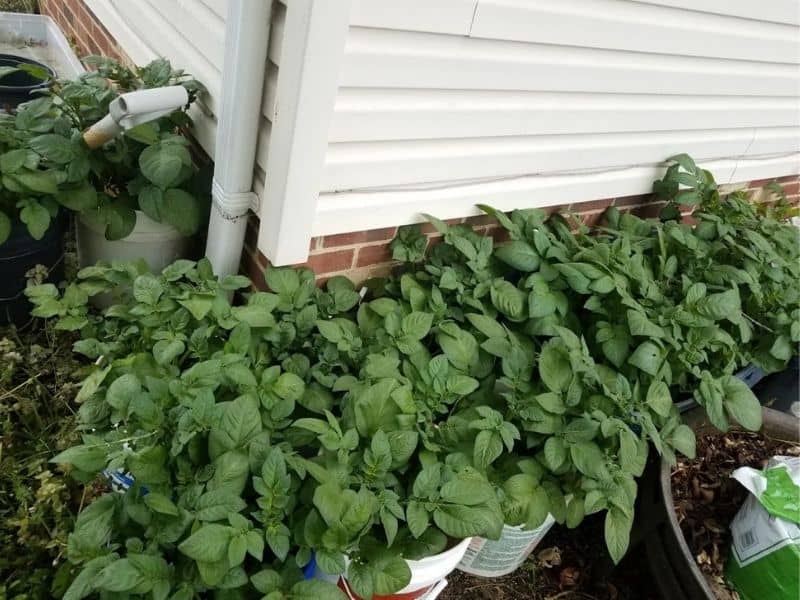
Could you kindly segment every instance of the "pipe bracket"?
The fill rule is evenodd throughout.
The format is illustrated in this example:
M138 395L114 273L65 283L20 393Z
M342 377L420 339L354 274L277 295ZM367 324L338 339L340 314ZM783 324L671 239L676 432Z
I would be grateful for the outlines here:
M251 206L254 206L258 198L256 193L252 191L244 192L227 192L215 178L212 182L212 197L213 203L223 218L227 220L235 220L247 214Z

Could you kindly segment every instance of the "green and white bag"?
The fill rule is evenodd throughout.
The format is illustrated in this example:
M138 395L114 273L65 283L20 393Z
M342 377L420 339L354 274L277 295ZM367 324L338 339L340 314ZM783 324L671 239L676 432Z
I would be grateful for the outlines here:
M800 596L800 458L777 456L771 459L763 472L745 466L733 472L732 476L751 493L731 523L732 540L731 555L726 570L727 578L743 600L797 600Z

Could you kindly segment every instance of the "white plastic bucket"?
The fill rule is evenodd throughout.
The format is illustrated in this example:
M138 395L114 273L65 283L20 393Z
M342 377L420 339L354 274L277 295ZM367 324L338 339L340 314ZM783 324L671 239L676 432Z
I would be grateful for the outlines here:
M508 574L520 567L552 526L555 521L549 514L544 523L538 528L526 531L520 526L514 526L504 525L500 539L496 540L490 540L479 537L474 537L457 568L469 574L485 577L500 577Z
M393 594L387 595L374 595L372 600L418 600L435 598L446 585L443 581L456 567L462 559L473 538L466 538L456 545L441 553L418 560L407 560L411 573L411 579L408 585ZM350 600L357 600L360 598L350 589L345 577L341 577L339 584Z
M186 256L191 246L191 238L182 235L170 225L156 222L140 211L136 211L136 224L130 235L120 240L110 241L105 238L104 230L96 227L79 216L77 223L77 248L80 267L93 265L99 261L128 261L143 258L153 272L158 273L165 267L179 258Z

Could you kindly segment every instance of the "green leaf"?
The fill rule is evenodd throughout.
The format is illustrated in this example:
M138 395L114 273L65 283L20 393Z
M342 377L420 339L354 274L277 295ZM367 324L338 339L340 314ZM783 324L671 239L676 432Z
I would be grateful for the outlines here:
M669 388L663 381L653 381L650 385L647 392L646 402L655 413L663 417L667 417L672 409L673 403Z
M566 446L561 438L553 437L549 437L546 441L544 447L544 456L548 467L553 471L559 470L567 459L567 450Z
M179 545L178 549L187 556L199 562L213 563L226 557L229 544L234 531L230 526L212 523L205 524Z
M413 537L418 538L425 532L429 525L429 515L422 503L412 500L408 504L406 511L406 517L409 530Z
M48 210L41 204L37 201L32 199L24 199L17 204L21 207L20 214L20 220L25 223L32 238L36 240L41 240L50 225L51 216Z
M329 525L338 524L340 519L346 507L345 499L339 486L333 483L329 483L318 486L314 492L313 502L325 522Z
M246 507L246 503L240 496L235 494L225 488L217 490L207 491L198 499L196 506L196 519L203 521L217 521L226 519L229 514L241 512Z
M378 557L371 558L370 562L373 569L375 586L375 593L381 595L387 595L392 594L406 586L411 581L411 572L408 563L400 556L388 552L380 554Z
M164 495L153 492L150 492L144 496L144 502L149 508L155 512L163 514L175 516L179 515L178 507L168 498Z
M590 477L601 480L608 479L609 475L605 464L606 462L605 456L597 444L593 442L579 442L570 446L570 453L572 461L580 472Z
M629 329L632 335L642 336L650 338L664 338L665 332L661 327L650 321L644 313L633 310L627 310L627 317Z
M29 191L53 195L57 194L58 190L58 183L53 172L49 171L37 171L26 169L22 169L15 173L8 175L4 175L2 179L3 185L13 191L18 191L22 192Z
M176 188L170 188L163 192L163 203L160 211L163 222L168 223L184 236L191 236L198 232L202 223L202 213L199 202L196 198L184 190Z
M632 524L632 517L627 515L616 507L611 507L606 514L604 530L606 544L610 555L615 564L618 564L627 551L629 543Z
M157 278L149 274L139 276L134 280L133 289L133 294L135 299L139 302L150 305L156 305L163 292L163 287Z
M567 505L566 522L566 526L571 529L573 529L579 525L583 521L585 514L585 504L583 496L575 496L570 499Z
M484 470L502 454L503 448L502 440L500 436L497 432L489 430L484 430L479 432L475 439L473 455L473 460L476 467L481 470Z
M139 167L143 175L154 184L163 189L167 189L177 181L185 165L191 165L191 157L187 149L181 145L173 144L158 144L146 147L139 156Z
M297 582L291 587L292 600L346 600L347 598L342 590L332 583L317 579L310 579Z
M506 338L506 332L504 327L495 319L482 314L470 313L465 316L474 327L488 338Z
M403 318L401 328L404 334L416 340L422 340L428 333L432 324L433 319L433 315L428 313L414 311Z
M145 576L129 559L124 558L115 561L106 566L98 575L97 579L94 584L96 588L111 592L129 592L145 581Z
M650 341L646 341L639 345L628 359L629 364L637 367L650 375L655 376L660 368L663 361L662 353L659 347Z
M150 218L157 222L161 222L165 219L162 214L162 210L164 199L164 192L159 188L152 185L146 185L139 191L138 198L139 208Z
M70 140L62 135L54 134L44 134L30 139L29 144L31 149L51 162L59 164L65 164L74 158L75 154L74 148Z
M305 388L305 384L302 379L295 374L287 372L280 375L273 386L273 391L282 398L295 401L299 400L303 395Z
M156 144L159 140L158 127L156 122L146 122L129 129L124 132L125 136L145 144L150 145Z
M747 384L731 374L720 378L724 393L724 406L729 415L743 427L752 431L758 431L762 425L762 411L760 403Z
M275 318L267 308L259 305L249 305L245 306L236 306L231 309L233 316L239 321L247 324L252 327L270 327L275 325Z
M492 510L484 506L443 505L437 508L433 514L434 523L447 535L456 539L461 539L477 535L488 535L495 525L496 520L501 518L494 515Z
M153 345L153 354L158 364L163 365L169 364L173 360L183 354L186 345L180 340L160 340Z
M555 339L546 342L542 348L539 361L539 373L542 380L548 388L554 392L561 392L567 388L572 378L572 372L569 360L558 341Z
M532 272L538 269L540 262L540 257L534 248L524 241L516 240L505 244L496 248L494 252L494 256L503 262L520 271L527 272Z
M786 335L781 335L776 338L769 351L770 355L779 360L783 361L787 361L792 357L793 349L789 337Z
M79 445L67 449L53 457L50 461L55 464L70 464L82 471L89 473L97 472L105 468L108 460L108 455L109 449L102 446Z
M269 266L265 272L265 280L270 290L284 297L290 297L298 290L300 283L299 276L296 270L285 267L281 268Z
M105 211L106 221L106 226L105 235L106 239L111 241L123 239L129 235L133 230L136 224L136 214L133 209L120 203L112 203L107 205L107 210Z
M240 565L244 560L247 553L247 539L246 534L240 534L232 537L229 544L227 556L229 565L233 567Z
M179 304L188 310L196 320L201 321L209 312L213 305L213 298L198 295L194 295L185 300L178 300ZM247 307L237 307L240 308L249 308Z
M56 200L65 207L78 212L94 209L98 206L98 194L94 187L89 182L83 182L80 186L72 188L60 190L56 195Z
M672 433L671 438L671 442L674 448L686 456L687 458L694 459L696 455L696 442L694 433L691 428L684 424L680 424Z
M108 554L109 555L100 556L89 561L85 564L80 572L72 582L62 598L62 600L81 600L91 594L95 589L95 583L99 574L105 567L116 559L116 555Z
M11 232L12 226L10 219L4 212L0 211L0 244L3 244L9 237Z
M38 163L38 157L28 149L22 148L3 153L0 157L0 172L7 174L14 173L24 166L34 169ZM33 157L33 164L31 164L31 157Z

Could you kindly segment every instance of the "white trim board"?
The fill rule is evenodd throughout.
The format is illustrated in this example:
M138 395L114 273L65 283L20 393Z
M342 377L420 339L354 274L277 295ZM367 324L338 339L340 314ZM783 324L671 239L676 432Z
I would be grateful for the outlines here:
M487 204L504 211L520 208L542 207L650 193L652 182L664 173L664 165L651 165L587 174L530 176L491 182L444 187L440 189L330 193L320 195L312 231L313 237L362 229L356 224L364 222L364 215L369 214L368 228L378 228L424 221L421 213L428 212L441 219L457 218L482 214L474 205L481 203ZM731 183L800 173L800 152L775 158L712 161L701 164L705 168L711 170L719 184Z

